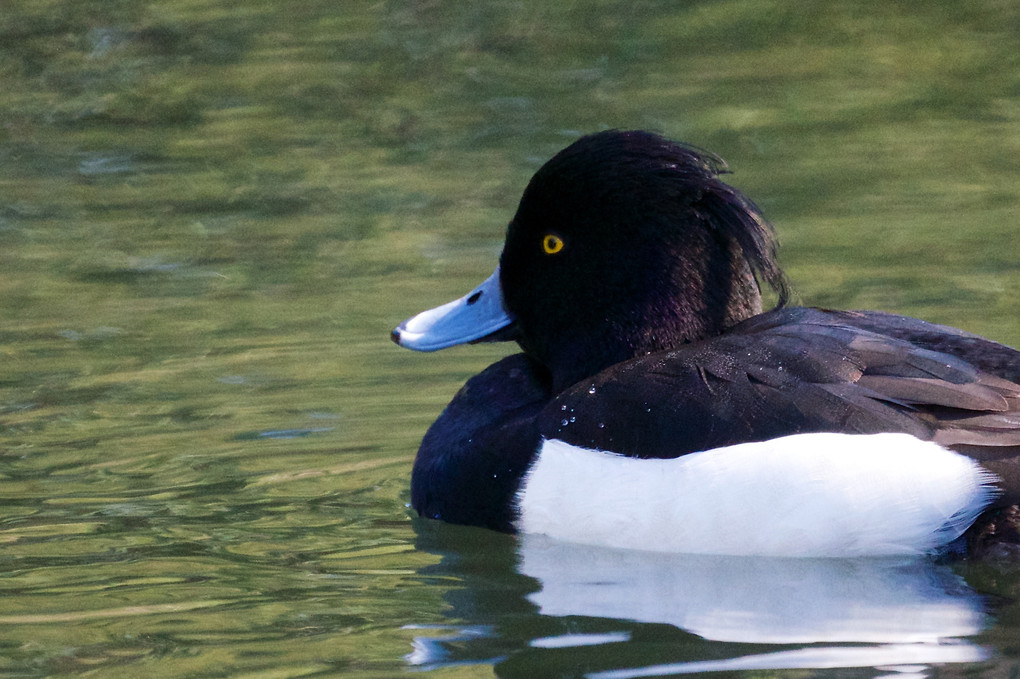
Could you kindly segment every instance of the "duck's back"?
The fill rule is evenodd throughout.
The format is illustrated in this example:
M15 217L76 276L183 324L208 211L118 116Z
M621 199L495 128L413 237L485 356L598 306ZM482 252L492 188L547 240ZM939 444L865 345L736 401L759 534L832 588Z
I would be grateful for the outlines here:
M717 338L624 362L561 393L538 417L542 434L574 445L643 458L671 458L693 452L801 433L828 432L859 434L902 432L967 453L1004 479L1004 501L1020 502L1020 386L1014 379L1020 372L1020 352L966 333L912 319L878 313L832 312L807 308L785 308L756 316Z
M835 312L825 312L848 325L887 336L904 340L918 347L950 355L963 360L980 370L1020 385L1020 351L953 327L936 324L910 317L875 311L857 311Z

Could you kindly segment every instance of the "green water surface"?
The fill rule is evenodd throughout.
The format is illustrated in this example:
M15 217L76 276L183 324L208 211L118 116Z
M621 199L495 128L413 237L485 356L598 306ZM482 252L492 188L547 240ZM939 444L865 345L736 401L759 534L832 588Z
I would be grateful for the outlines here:
M420 356L391 345L388 331L405 317L463 294L491 272L521 190L540 163L581 134L611 127L651 129L714 151L731 163L731 181L762 206L783 239L783 261L802 304L905 312L1020 346L1020 5L994 0L964 2L514 1L8 0L0 10L0 677L392 677L416 671L439 677L556 677L658 665L649 672L708 671L857 677L895 672L1010 675L1020 672L1020 566L955 563L920 575L976 621L965 635L949 624L927 646L979 649L963 659L874 655L837 663L773 654L814 649L824 637L775 640L711 632L693 623L584 609L556 608L539 597L555 589L513 538L413 521L407 507L411 462L424 430L464 380L514 347L487 344ZM853 587L864 578L856 566L834 575L825 565L826 591ZM678 664L763 656L774 660L752 666ZM861 640L835 638L837 649L861 648ZM815 600L793 587L787 600Z

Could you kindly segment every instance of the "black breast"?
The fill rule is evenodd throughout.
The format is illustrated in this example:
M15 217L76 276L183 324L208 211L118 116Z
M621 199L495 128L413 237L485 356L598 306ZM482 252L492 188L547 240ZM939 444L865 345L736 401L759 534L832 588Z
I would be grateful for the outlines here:
M536 419L537 414L550 398L547 375L542 368L522 354L516 354L497 362L468 381L426 433L418 452L412 474L411 494L412 506L421 516L461 524L481 526L502 531L512 531L512 523L516 518L513 499L537 451L540 442Z

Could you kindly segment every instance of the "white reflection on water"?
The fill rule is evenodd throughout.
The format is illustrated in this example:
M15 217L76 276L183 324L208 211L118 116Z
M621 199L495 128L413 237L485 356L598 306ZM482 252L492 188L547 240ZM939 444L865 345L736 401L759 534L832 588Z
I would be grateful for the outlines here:
M527 596L545 616L582 616L669 624L712 641L781 644L854 643L871 645L805 648L730 658L595 673L591 676L616 678L726 670L884 666L983 661L988 651L962 638L979 633L988 624L982 598L948 568L926 559L778 559L676 555L602 549L527 536L520 543L520 572L538 580L542 589Z
M422 576L444 583L450 624L407 627L416 631L406 662L417 670L429 671L469 664L491 665L503 677L578 676L613 679L723 671L795 669L875 668L875 676L927 676L934 665L982 662L993 654L971 640L992 623L985 600L946 564L923 558L845 559L790 559L669 554L610 549L560 542L539 536L510 537L484 531L419 521L419 548L441 555L441 561L422 570Z
M520 571L541 581L542 588L528 597L545 615L578 615L670 624L710 640L762 643L866 642L875 643L934 643L941 639L976 635L986 624L981 598L949 570L924 559L789 559L676 555L593 548L530 536L522 539Z
M721 671L799 669L827 669L861 667L873 667L884 668L888 675L902 679L913 676L926 677L926 665L980 661L986 659L987 653L980 647L966 643L947 644L898 644L864 647L833 647L811 648L751 655L727 659L656 665L639 668L603 671L584 675L589 679L632 679L640 677L661 676Z
M597 634L570 634L548 637L542 637L531 640L530 646L538 648L569 648L583 646L601 645L628 641L632 637L628 631Z
M404 656L405 661L411 666L419 669L426 670L435 668L481 664L490 664L498 662L501 658L486 658L468 662L450 660L450 654L443 645L453 642L466 642L493 634L492 630L484 626L458 628L440 625L406 625L402 629L415 630L427 630L428 634L413 637L412 651ZM442 636L430 636L438 633Z

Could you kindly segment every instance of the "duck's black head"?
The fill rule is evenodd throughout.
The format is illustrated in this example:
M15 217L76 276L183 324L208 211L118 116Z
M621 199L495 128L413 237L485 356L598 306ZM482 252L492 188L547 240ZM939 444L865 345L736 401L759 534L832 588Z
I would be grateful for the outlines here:
M564 387L625 359L719 334L728 327L761 311L762 303L756 275L777 290L782 304L786 296L785 280L777 264L774 233L752 201L718 179L723 161L709 154L646 132L607 131L581 138L546 163L532 179L509 226L499 268L504 304L518 324L519 341L525 351L552 370L555 387Z
M428 350L492 337L509 338L506 325L513 322L516 338L526 353L550 370L555 391L629 358L717 335L734 324L762 311L759 279L776 290L781 305L787 297L785 279L777 263L774 233L752 201L718 179L725 165L715 156L644 131L607 131L583 137L552 158L532 177L508 230L497 273L466 297L408 319L393 332L395 341L410 348Z

